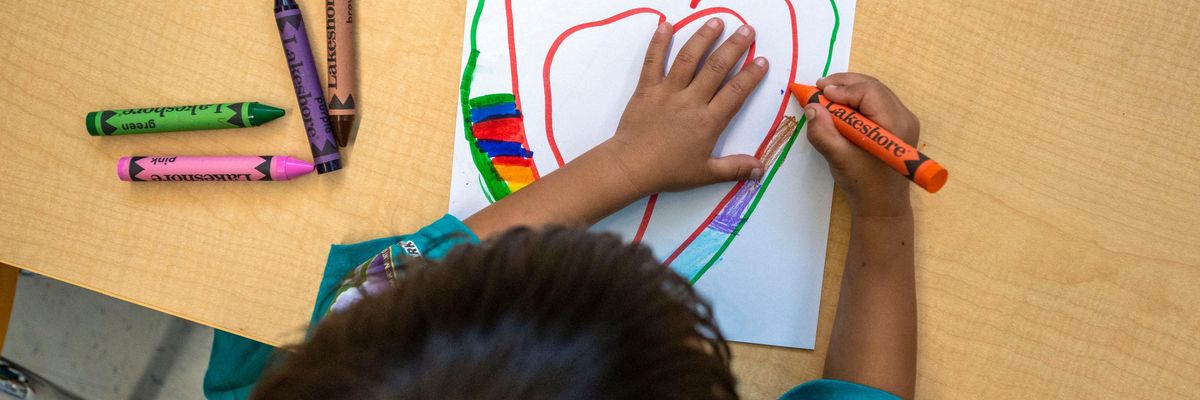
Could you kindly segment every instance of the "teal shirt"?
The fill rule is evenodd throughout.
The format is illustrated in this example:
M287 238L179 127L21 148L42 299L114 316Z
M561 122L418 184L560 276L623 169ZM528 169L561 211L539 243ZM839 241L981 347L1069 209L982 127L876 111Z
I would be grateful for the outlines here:
M328 312L341 293L343 301L353 298L355 289L344 284L358 284L377 291L380 286L379 277L398 273L403 266L403 258L410 256L422 256L431 260L440 260L455 246L465 243L478 243L478 238L457 218L447 215L413 234L379 239L350 245L333 245L330 250L312 314L310 327L314 327ZM274 348L268 345L215 329L213 346L203 385L206 398L216 400L238 400L248 398L258 380L271 361Z
M900 398L885 391L854 383L836 380L823 379L808 382L793 389L781 396L779 400L900 400Z
M423 257L430 260L440 260L456 245L479 242L478 238L457 218L447 215L413 234L379 239L350 245L333 245L330 250L312 314L310 327L315 327L320 320L331 311L335 312L351 305L360 298L390 287L390 281L403 276L405 257ZM239 400L248 398L256 383L272 360L274 348L268 345L225 332L216 330L208 369L204 379L204 393L206 398L216 400ZM783 396L781 400L845 400L849 399L878 400L898 398L880 390L847 382L828 380L817 380L797 387Z

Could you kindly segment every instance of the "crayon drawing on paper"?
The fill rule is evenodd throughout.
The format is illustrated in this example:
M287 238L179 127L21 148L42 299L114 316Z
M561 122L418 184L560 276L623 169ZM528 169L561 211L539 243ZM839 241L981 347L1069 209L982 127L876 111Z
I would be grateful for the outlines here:
M802 107L785 92L790 81L809 82L847 67L856 0L688 0L664 1L468 0L466 18L450 212L462 218L532 183L611 136L634 89L649 38L661 20L674 24L676 32L671 58L704 21L715 16L725 21L725 37L746 22L758 30L752 56L764 56L771 62L771 70L717 145L714 155L756 154L769 168L761 182L724 183L681 193L665 193L641 200L599 223L594 229L614 232L651 247L663 262L690 281L715 305L717 321L728 338L736 341L802 348L814 347L833 184L823 159L803 138Z

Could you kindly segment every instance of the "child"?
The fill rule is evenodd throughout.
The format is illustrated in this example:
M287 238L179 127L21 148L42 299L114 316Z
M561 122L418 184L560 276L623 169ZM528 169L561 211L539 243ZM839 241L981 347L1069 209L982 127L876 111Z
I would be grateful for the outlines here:
M737 399L728 348L713 320L710 307L683 279L656 261L646 248L622 243L613 236L585 232L586 227L646 195L726 181L762 178L765 166L753 156L710 157L718 137L768 70L766 59L756 58L726 82L725 78L753 41L754 30L745 25L702 61L724 28L716 18L697 31L664 74L672 32L671 24L662 24L652 38L638 86L613 137L550 174L461 222L448 216L411 235L333 248L314 312L315 333L264 376L253 395L257 399L377 399ZM837 134L826 109L807 108L809 140L827 159L835 179L849 199L853 224L839 308L827 357L825 379L804 384L784 395L785 399L911 398L915 377L916 329L913 268L913 220L906 180ZM880 82L860 74L835 74L817 83L833 101L853 106L913 144L918 140L919 122ZM223 333L217 337L205 393L214 397L242 397L250 390L266 355ZM232 372L215 367L239 357L245 362Z

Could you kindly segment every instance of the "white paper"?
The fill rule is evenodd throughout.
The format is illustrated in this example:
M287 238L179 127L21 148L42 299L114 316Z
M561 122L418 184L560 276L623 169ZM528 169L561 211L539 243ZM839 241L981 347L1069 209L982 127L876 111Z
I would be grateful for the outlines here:
M473 27L479 54L469 87L471 98L494 93L518 93L528 147L539 174L546 175L559 166L547 137L547 90L552 95L552 129L563 161L568 161L611 136L637 81L647 43L662 16L671 23L695 20L678 28L671 55L711 16L725 20L725 38L743 23L733 12L757 29L755 54L769 59L770 72L726 131L713 154L755 154L775 125L786 100L784 115L802 117L802 107L785 92L790 79L810 83L827 73L846 70L856 0L622 1L511 0L511 11L501 0L468 0L464 39L464 70L470 56ZM659 196L642 240L663 260L680 250L670 267L693 277L731 236L728 246L695 283L700 293L713 302L719 326L730 340L809 349L814 348L833 185L825 161L804 139L802 130L768 185L746 193L763 192L752 214L739 214L745 221L734 236L703 225L721 200L735 187L730 183ZM463 219L489 204L466 134L463 110L467 105L459 102L450 213ZM646 211L646 198L599 223L595 228L633 239ZM699 230L700 234L685 251L679 249L685 239ZM561 42L553 58L547 57L555 41ZM474 24L476 11L481 7L478 24Z

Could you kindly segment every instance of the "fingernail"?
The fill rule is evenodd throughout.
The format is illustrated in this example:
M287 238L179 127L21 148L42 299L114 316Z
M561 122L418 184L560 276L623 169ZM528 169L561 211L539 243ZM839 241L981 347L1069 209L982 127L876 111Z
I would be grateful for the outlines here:
M737 30L736 34L737 34L744 37L750 37L753 32L752 28L748 25L743 25Z
M722 22L719 18L712 18L706 22L706 26L710 28L715 28L713 29L720 27L720 26Z
M838 89L841 87L837 85L830 84L830 85L825 86L822 90L827 92L828 91Z
M752 170L750 178L755 181L760 181L763 177L764 172L762 168L756 168Z
M815 117L815 111L814 107L810 106L805 108L805 113L808 119L811 120Z
M816 81L816 85L820 87L821 86L823 86L823 84L826 80L826 78L822 77Z
M765 57L758 57L752 62L758 66L764 68L768 67L767 66L767 61Z
M664 21L658 26L657 31L659 33L667 33L668 31L669 24L668 23Z

